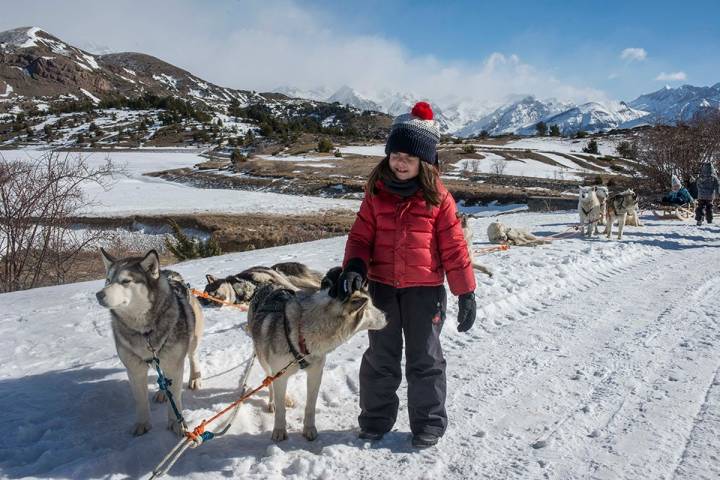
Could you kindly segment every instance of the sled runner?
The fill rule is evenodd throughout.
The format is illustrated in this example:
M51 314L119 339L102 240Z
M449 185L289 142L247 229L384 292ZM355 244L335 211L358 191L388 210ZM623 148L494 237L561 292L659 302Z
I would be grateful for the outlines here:
M694 208L693 204L684 204L682 205L657 205L652 207L652 211L657 218L664 220L680 220L685 221L694 218Z

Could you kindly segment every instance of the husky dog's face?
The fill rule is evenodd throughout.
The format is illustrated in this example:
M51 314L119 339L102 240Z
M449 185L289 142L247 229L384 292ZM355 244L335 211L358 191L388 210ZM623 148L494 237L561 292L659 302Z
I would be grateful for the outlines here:
M159 257L156 251L152 250L143 257L133 257L118 260L101 248L101 254L106 270L106 286L95 295L101 306L114 310L132 309L139 311L149 308L151 304L150 283L157 281L160 275Z
M602 200L606 199L609 195L609 191L607 187L603 186L600 186L596 187L596 194L599 199Z
M343 303L343 307L344 315L353 319L355 327L354 334L364 330L379 330L383 328L388 324L384 313L374 305L366 288L363 288L352 293Z
M594 196L595 196L596 187L590 187L583 186L579 187L579 197L582 202L585 202L589 200Z
M504 242L508 241L507 233L507 229L502 223L498 222L494 222L489 225L489 237L494 239L497 241Z
M230 303L244 303L249 302L254 294L257 287L253 282L246 280L232 277L224 278L218 278L208 274L206 277L208 283L205 287L204 292L211 296ZM221 307L219 303L200 297L201 304L204 306L210 306Z

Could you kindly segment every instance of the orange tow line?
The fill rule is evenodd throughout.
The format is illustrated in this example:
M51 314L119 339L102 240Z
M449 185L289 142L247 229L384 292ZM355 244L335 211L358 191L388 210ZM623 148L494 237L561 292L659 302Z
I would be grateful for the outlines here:
M201 297L220 304L240 309L242 311L247 311L248 307L245 305L237 304L226 301L210 295L208 293L192 288L191 287L190 292L197 297Z
M500 244L502 245L495 246L476 249L473 250L474 253L480 255L491 253L499 251L506 251L510 249L509 245L505 244Z

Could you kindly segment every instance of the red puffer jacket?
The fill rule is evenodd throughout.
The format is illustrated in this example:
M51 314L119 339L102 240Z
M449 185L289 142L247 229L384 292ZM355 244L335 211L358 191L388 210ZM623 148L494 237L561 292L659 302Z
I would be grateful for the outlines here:
M456 295L474 291L476 287L474 273L460 223L456 216L456 208L454 199L442 184L438 182L441 201L440 206L428 208L421 191L408 198L403 198L388 191L382 183L378 181L378 193L373 196L366 194L349 235L345 251L343 266L351 259L356 258L363 260L368 268L368 279L399 288L418 286L434 286L443 284L446 272L451 292Z

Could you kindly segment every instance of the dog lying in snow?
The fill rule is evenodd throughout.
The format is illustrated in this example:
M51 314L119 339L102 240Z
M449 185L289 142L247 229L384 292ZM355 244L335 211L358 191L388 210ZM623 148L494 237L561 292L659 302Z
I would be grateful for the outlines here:
M493 276L493 272L483 265L475 262L474 256L474 252L472 247L473 243L473 234L472 230L469 226L468 220L468 216L458 212L456 215L460 220L463 233L467 246L469 255L473 268L491 277Z
M279 288L284 288L292 290L319 290L322 274L309 268L304 264L296 262L282 262L269 267L255 266L236 274L221 279L210 274L206 275L207 283L204 290L207 294L230 303L240 304L249 302L258 288L267 284L272 284ZM200 298L202 306L218 306L220 305L208 299Z
M288 378L303 368L307 375L307 396L304 417L303 437L311 441L317 439L317 430L315 424L315 408L321 382L326 355L362 330L375 330L384 328L387 322L383 313L373 305L366 286L354 292L346 300L340 300L328 294L335 287L342 269L337 266L328 272L322 281L322 289L316 292L302 291L295 292L277 288L271 284L261 287L253 297L248 310L248 324L257 357L266 374L273 375L293 360L303 359L304 363L296 364L270 386L270 409L274 411L274 427L271 438L275 441L287 440L286 411L286 394Z
M525 229L515 228L509 227L499 222L493 222L488 226L487 233L489 241L495 244L505 244L519 246L534 246L548 244L552 242L550 240L537 237Z

